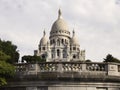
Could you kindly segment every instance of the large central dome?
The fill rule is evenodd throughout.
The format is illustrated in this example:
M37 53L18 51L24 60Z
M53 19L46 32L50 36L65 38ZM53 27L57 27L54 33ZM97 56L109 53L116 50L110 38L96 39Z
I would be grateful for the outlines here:
M68 26L66 22L61 18L62 19L57 19L52 26L52 27L51 31L62 30L68 31Z
M70 34L67 23L65 21L62 17L62 14L60 9L59 8L58 15L58 19L53 23L50 34L50 37L57 35L64 35L69 36Z

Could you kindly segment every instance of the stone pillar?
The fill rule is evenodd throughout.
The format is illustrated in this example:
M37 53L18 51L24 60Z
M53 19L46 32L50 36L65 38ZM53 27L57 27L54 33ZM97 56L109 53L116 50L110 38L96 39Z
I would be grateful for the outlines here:
M81 50L81 58L80 56L81 61L85 61L85 50Z
M54 57L56 60L57 56L57 52L55 48L55 57Z
M49 49L47 52L47 62L49 62L51 58L51 51Z
M62 72L62 68L63 70L62 65L60 62L58 65L58 69L57 70L58 72Z
M82 65L82 71L86 71L86 64L84 62Z
M60 60L62 57L62 53L63 55L61 48L60 50Z
M108 69L107 67L108 71L108 75L111 76L119 76L118 67L118 65L114 63L108 63Z

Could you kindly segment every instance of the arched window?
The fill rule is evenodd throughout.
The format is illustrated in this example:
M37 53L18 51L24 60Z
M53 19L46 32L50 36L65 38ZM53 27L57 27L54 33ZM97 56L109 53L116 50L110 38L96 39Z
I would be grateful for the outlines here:
M57 53L58 58L60 55L60 50L58 48Z
M63 55L63 58L65 58L65 50L62 51Z
M61 40L63 45L64 42L64 39Z
M47 48L43 47L42 49L45 50Z
M54 55L52 53L52 58L54 58Z
M77 58L76 57L76 55L73 55L73 59Z
M50 44L52 44L52 40L51 39Z
M40 52L41 51L41 47L39 47Z
M43 54L42 57L44 60L46 58L45 54Z
M73 50L76 50L76 47L73 47Z
M53 43L54 45L55 41L53 38Z

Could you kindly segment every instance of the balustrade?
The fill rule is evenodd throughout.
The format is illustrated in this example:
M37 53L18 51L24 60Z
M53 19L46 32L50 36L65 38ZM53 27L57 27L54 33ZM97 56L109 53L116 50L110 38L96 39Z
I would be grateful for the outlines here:
M23 73L27 74L34 73L32 74L36 73L34 74L45 72L57 72L61 73L62 71L62 73L67 72L80 72L78 73L83 75L83 74L87 75L85 74L94 75L107 75L109 71L109 75L111 75L111 73L108 68L110 68L108 67L112 64L104 63L97 63L93 62L89 63L82 62L84 63L80 62L43 62L45 63L31 64L16 64L16 73ZM116 64L118 68L119 69L115 71L118 71L117 75L119 75L120 69L120 65L118 64ZM33 68L35 69L32 69Z
M88 63L90 64L86 64L86 69L89 71L105 71L105 67L106 65L105 64L97 63Z
M46 63L42 64L39 64L40 68L40 71L43 72L50 72L57 71L58 65L59 64Z
M27 64L17 64L15 65L16 71L17 72L23 72L27 71L28 67L27 69Z
M53 62L47 63L48 62L44 63L39 63L40 72L55 72L59 71L57 72L61 71L57 69L59 68L64 72L68 72L72 71L73 73L73 71L77 72L82 71L82 65L83 63L72 63L73 62L69 63L67 62L61 63L63 62L59 63L54 63L56 62L52 63ZM86 64L86 70L89 71L105 71L105 66L107 65L99 63L85 63L83 64ZM17 72L21 71L19 72L26 71L30 68L27 68L31 66L28 64L17 64L16 67L16 72Z
M78 63L65 63L63 64L62 65L62 71L66 72L67 71L73 71L71 72L75 71L80 72L78 71L82 70L82 67L80 63L76 64Z

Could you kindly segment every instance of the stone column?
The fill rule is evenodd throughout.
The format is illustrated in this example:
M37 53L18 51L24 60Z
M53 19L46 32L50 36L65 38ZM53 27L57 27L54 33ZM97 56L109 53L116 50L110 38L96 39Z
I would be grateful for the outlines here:
M60 50L60 60L62 57L62 53L63 55L61 48Z
M57 51L56 48L54 54L55 52L55 60L57 57Z

